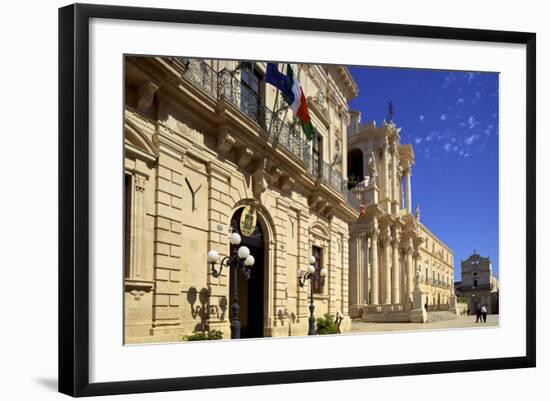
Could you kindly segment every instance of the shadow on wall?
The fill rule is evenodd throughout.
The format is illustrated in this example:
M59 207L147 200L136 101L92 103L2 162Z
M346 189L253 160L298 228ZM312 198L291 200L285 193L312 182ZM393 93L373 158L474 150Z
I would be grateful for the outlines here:
M225 320L228 302L226 296L219 297L218 305L213 305L210 303L211 299L211 287L203 288L199 291L194 287L190 287L187 292L187 300L191 309L191 315L195 320L200 319L200 321L195 326L194 331L208 331L209 327L208 323L210 318L213 316L220 320Z
M279 309L277 313L277 317L280 321L282 325L284 325L286 320L288 320L288 336L292 336L292 324L294 324L296 320L296 315L293 311L289 314L286 308L283 310L284 309Z

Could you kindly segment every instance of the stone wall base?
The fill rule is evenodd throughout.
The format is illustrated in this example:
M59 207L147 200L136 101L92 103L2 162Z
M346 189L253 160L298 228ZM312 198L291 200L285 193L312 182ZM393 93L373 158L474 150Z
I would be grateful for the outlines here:
M363 305L361 319L363 322L378 323L409 323L407 322L423 323L427 321L427 313L424 308L412 309L407 308L402 305Z
M426 309L422 308L420 309L414 309L410 311L410 322L417 323L425 323L427 320L427 314Z
M363 305L357 304L353 305L350 305L349 310L350 317L353 319L357 318L361 318L362 315Z
M163 326L152 328L148 326L144 329L140 329L130 333L126 333L125 344L151 343L174 342L182 341L185 335L191 334L191 332L180 325L176 326ZM265 328L264 333L264 337L278 337L301 336L307 336L309 328L308 318L302 318L299 322L282 324L275 326ZM231 338L229 321L225 322L210 323L210 330L221 330L223 333L223 340ZM342 321L340 327L341 333L345 333L351 331L351 317L345 316Z

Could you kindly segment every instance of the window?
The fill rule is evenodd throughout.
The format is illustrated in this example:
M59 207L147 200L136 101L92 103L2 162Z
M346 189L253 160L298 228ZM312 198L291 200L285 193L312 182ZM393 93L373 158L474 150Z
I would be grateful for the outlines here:
M363 168L363 152L359 149L353 149L348 152L347 159L348 186L349 190L363 180L364 175Z
M312 249L312 254L315 258L315 263L314 265L316 273L320 278L320 273L322 261L322 248L321 248L317 246L313 246ZM316 294L322 294L322 291L321 280L311 280L312 282L313 288L313 292Z
M313 146L313 162L314 174L319 177L322 177L322 163L323 159L322 155L323 145L323 138L320 134L316 133L314 137Z
M125 176L124 189L124 231L125 235L124 240L124 273L126 278L130 277L130 249L131 227L131 196L132 180L131 176L126 174Z
M261 87L262 78L261 74L254 68L253 63L242 63L241 68L241 111L262 126L264 126L264 118L262 86Z
M475 279L474 282L473 286L476 287L477 287L478 283L477 279L476 281Z

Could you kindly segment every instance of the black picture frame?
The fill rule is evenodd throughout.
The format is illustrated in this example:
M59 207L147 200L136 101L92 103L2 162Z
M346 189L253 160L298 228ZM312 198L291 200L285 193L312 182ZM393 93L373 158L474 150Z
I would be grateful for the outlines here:
M536 182L536 34L532 33L348 21L163 9L97 5L77 4L59 8L59 391L72 396L87 396L227 387L412 375L534 367L536 363ZM526 149L527 153L526 178L526 323L525 356L518 357L388 365L255 373L114 382L89 383L89 264L89 131L89 70L89 24L91 18L149 21L328 32L523 44L526 48Z

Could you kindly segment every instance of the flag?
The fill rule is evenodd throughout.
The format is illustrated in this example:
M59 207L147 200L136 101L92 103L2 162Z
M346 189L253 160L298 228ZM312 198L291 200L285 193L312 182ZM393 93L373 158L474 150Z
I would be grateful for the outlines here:
M273 63L267 63L266 73L265 77L265 81L270 84L279 89L284 100L290 105L294 100L294 96L292 92L292 87L290 83L289 78L278 70L277 65Z
M279 89L284 99L289 105L299 120L303 131L309 141L313 138L315 131L312 124L308 109L307 100L298 80L295 76L291 66L287 63L287 74L286 76L278 70L276 64L272 63L267 63L265 81Z
M311 140L314 136L315 131L312 124L308 109L307 100L298 80L297 77L294 77L294 73L290 64L287 64L287 76L292 89L293 97L293 101L290 105L295 114L299 118L302 129L308 140Z

